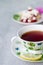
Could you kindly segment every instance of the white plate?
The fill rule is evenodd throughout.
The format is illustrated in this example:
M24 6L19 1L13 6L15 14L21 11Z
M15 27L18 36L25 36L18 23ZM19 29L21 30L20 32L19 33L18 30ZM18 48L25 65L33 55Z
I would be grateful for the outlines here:
M42 13L41 19L36 22L30 23L25 23L18 21L13 18L12 19L14 22L24 25L34 24L41 23L43 22L43 15ZM21 10L20 14L22 12ZM17 14L19 14L18 12ZM24 11L25 11L25 10L24 9ZM15 15L15 14L14 13L14 15Z
M27 49L22 44L19 40L18 38L14 37L11 39L11 51L13 55L22 60L24 61L29 61L29 62L43 62L43 59L37 61L30 61L30 60L27 60L20 57L20 54L22 54L22 53L28 53L25 50ZM25 52L24 51L25 51ZM19 53L18 53L19 52Z

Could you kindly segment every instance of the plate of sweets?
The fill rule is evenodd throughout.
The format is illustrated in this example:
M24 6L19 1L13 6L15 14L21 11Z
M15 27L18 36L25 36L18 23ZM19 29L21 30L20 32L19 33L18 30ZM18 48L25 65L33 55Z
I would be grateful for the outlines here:
M39 7L40 8L36 8L28 7L27 9L19 12L13 15L13 21L18 23L21 24L26 25L39 23L43 22L43 8Z

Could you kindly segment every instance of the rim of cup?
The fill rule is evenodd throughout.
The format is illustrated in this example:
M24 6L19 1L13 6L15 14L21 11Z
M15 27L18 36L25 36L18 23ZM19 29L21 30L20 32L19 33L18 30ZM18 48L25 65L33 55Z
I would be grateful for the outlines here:
M30 26L40 26L43 27L43 25L39 24L35 24L35 25L32 24L32 25L25 26L19 29L17 33L17 35L19 38L20 39L26 42L31 42L38 43L43 42L43 40L41 41L29 41L25 40L20 37L19 32L23 29ZM31 29L31 31L32 31L32 30ZM36 29L36 31L37 31L37 30ZM40 30L39 29L39 31L40 31ZM24 33L23 32L23 34L24 34Z

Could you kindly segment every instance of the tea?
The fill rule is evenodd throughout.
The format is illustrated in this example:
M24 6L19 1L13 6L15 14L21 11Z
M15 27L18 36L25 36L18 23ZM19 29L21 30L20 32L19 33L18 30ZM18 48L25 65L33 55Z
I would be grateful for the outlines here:
M39 31L35 30L37 31L32 31L24 33L21 37L23 40L36 42L37 41L42 41L43 39L43 31Z

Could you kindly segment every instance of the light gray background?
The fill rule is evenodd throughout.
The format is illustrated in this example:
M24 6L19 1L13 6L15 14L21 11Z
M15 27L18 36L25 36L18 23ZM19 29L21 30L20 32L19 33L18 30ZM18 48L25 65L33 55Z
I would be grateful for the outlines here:
M10 45L11 47L11 42L10 41L13 36L15 36L19 28L23 27L24 26L17 23L15 23L12 19L12 15L17 12L27 8L28 6L39 7L37 6L43 7L43 0L0 0L0 65L43 65L43 63L33 63L21 61L21 60L13 56L11 52Z

